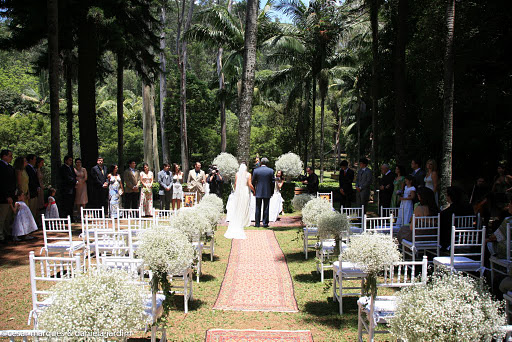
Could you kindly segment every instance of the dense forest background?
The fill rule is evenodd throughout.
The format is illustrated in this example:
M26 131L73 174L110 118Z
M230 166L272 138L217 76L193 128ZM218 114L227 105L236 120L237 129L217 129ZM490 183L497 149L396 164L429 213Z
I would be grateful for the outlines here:
M255 86L250 138L250 156L266 156L273 160L283 153L293 151L322 169L335 170L341 154L353 162L364 156L372 157L372 164L383 162L408 164L411 158L443 160L443 109L447 20L446 7L455 3L454 26L453 177L457 182L470 183L477 176L493 177L498 162L512 161L512 66L510 62L512 34L512 12L508 1L378 0L332 2L316 0L306 4L293 0L259 4ZM164 157L172 162L182 162L184 153L190 163L197 160L207 165L222 149L223 124L225 120L225 151L237 154L239 113L247 3L243 1L161 1L125 0L81 1L59 0L58 15L60 132L60 160L67 153L84 158L86 167L90 167L99 153L110 164L134 159L142 163L153 150L146 150L145 141L153 137L160 165ZM26 0L0 0L0 148L11 148L16 156L33 152L50 161L52 145L48 51L48 10L46 1ZM144 125L145 101L153 107L154 125ZM183 100L186 104L187 146L183 151ZM118 129L122 122L122 148L118 154ZM143 90L149 83L154 88L146 100ZM168 142L169 156L165 156L163 138ZM376 26L372 28L372 12L377 14ZM226 119L221 114L223 105Z

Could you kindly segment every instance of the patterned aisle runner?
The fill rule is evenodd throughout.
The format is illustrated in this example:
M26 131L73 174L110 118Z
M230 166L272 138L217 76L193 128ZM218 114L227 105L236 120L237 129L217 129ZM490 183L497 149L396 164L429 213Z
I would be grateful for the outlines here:
M233 240L228 264L224 279L214 309L223 310L252 311L297 312L298 309L294 294L293 284L283 252L280 248L273 231L267 230L246 230L247 240Z
M313 338L310 331L286 331L264 330L230 330L212 329L207 331L205 342L263 342L261 341L270 342L313 342Z

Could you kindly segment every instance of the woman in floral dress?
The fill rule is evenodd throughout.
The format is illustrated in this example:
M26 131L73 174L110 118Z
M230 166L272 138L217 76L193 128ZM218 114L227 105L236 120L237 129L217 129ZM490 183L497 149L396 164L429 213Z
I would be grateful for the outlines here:
M120 175L118 173L118 165L113 165L110 172L107 176L109 187L109 212L111 218L117 218L118 210L120 207L120 197L123 193L123 188Z
M149 169L148 163L143 163L143 172L140 173L140 180L142 185L140 197L140 205L141 215L144 217L151 217L153 212L153 201L152 186L154 178L153 173Z

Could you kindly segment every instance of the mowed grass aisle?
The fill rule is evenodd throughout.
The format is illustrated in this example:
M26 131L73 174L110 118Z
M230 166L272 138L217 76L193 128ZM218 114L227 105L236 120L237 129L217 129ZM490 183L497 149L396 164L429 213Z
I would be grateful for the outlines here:
M216 256L214 262L210 262L208 253L203 258L203 272L199 284L194 282L194 300L190 303L188 315L183 313L183 299L178 294L175 298L175 306L168 316L168 341L203 341L207 329L240 329L311 330L315 341L357 341L357 311L356 298L349 297L344 300L344 316L338 315L338 304L332 302L332 274L327 271L325 283L320 283L312 251L308 260L304 260L301 236L297 227L290 228L286 227L272 228L286 257L294 285L296 299L299 309L298 313L228 311L212 310L221 286L230 252L231 241L223 237L226 227L219 226L216 236ZM16 249L18 261L4 264L0 267L0 290L2 294L0 301L0 329L30 329L26 324L31 305L30 282L28 263L28 254L30 250L36 250L36 255L40 252L35 242L25 250ZM390 340L389 336L383 335L378 340ZM250 226L251 230L258 229Z

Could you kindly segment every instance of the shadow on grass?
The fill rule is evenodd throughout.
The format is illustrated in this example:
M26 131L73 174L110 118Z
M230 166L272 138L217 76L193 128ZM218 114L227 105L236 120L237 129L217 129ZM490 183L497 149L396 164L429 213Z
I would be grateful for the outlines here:
M339 307L337 302L333 302L332 297L324 301L311 301L306 303L304 307L305 312L316 317L307 316L303 318L303 322L318 324L338 329L344 326L350 326L352 327L357 326L357 297L344 299L343 304L344 314L339 316Z
M183 296L181 295L175 295L173 301L174 306L170 309L176 311L181 311L184 315L184 303ZM191 311L196 311L207 304L205 301L195 298L194 299L189 301L188 306L189 313Z
M319 274L315 271L313 271L313 272L305 274L297 274L293 276L294 280L295 280L302 283L315 283L320 282L320 278Z
M211 261L211 258L210 253L204 253L203 251L202 257L202 261L211 262L219 261L220 259L220 257L215 255L213 257L213 261Z
M304 253L302 252L296 252L294 253L289 253L285 255L288 262L292 262L305 263L310 261L311 259L311 258L307 260L304 257Z
M200 282L208 282L213 281L217 279L215 276L208 274L206 274L202 273L200 277Z

